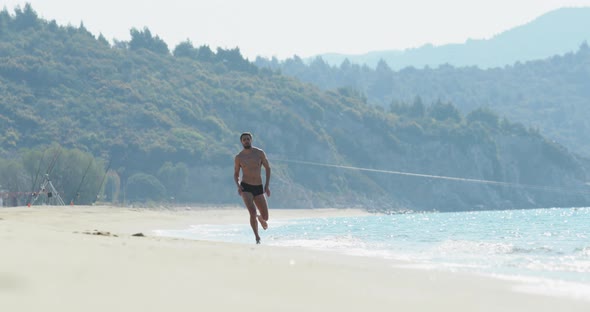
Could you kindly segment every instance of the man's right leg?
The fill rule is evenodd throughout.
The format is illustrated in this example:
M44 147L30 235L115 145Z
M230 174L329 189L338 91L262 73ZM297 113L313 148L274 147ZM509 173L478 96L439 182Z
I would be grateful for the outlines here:
M242 197L250 216L250 224L255 235L257 245L258 244L260 243L260 237L258 233L258 222L257 217L256 208L254 204L253 197L252 193L246 192L242 192Z

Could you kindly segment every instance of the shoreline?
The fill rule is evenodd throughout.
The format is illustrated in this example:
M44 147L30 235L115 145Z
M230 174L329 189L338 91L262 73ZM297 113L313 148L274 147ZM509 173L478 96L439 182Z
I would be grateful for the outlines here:
M336 310L351 311L361 309L382 311L394 308L411 311L451 310L456 311L587 311L590 305L587 301L518 292L513 289L523 283L500 280L471 274L395 267L402 262L301 248L225 243L153 236L151 231L158 229L187 229L190 225L239 223L248 222L247 210L239 208L178 210L85 206L61 207L42 206L29 208L0 208L0 245L4 247L0 260L0 305L11 311L95 311L114 310L177 311L199 308L221 311L243 310L248 311L298 311L302 309L316 311ZM272 209L271 220L329 216L374 215L359 209L300 209L288 210ZM143 233L146 237L133 237L137 233ZM97 231L109 234L94 235Z
M590 303L590 284L583 283L578 281L558 279L535 275L517 274L511 275L507 273L483 272L474 271L460 266L447 266L441 263L414 261L389 255L383 250L363 251L347 249L337 249L308 246L279 245L267 242L267 246L279 248L287 248L302 249L333 254L348 257L359 257L389 261L394 268L428 271L436 271L445 273L470 275L512 283L511 290L517 292L535 295L539 295L572 300L578 300ZM380 213L371 212L361 209L318 208L316 209L276 209L272 211L283 210L278 219L274 218L273 222L291 220L311 217L304 214L310 212L315 217L347 217L380 215ZM177 229L158 229L152 231L156 236L192 240L202 240L199 238L191 238L187 236L161 233ZM250 243L224 240L210 240L206 238L201 239L211 242L241 244L249 247ZM217 225L214 223L196 224L190 226L209 225ZM238 206L235 210L241 210ZM187 230L187 227L179 230ZM302 211L303 215L297 213Z

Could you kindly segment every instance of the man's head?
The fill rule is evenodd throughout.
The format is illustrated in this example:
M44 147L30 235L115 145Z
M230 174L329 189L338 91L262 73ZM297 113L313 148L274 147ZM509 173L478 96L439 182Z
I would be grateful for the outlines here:
M245 149L249 149L253 146L251 145L252 139L252 134L248 132L241 133L240 140L242 144Z

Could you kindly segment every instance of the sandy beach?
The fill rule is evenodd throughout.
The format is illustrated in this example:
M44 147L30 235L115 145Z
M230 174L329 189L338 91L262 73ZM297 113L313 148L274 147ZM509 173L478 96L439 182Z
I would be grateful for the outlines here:
M247 211L237 208L161 209L127 208L99 206L45 207L0 208L0 311L291 311L590 311L590 301L531 294L515 291L519 283L466 274L431 270L400 268L398 263L383 259L343 255L305 249L176 239L155 236L155 229L183 229L195 224L222 224L248 221ZM318 209L314 210L271 210L270 232L273 220L368 214L359 210ZM145 237L132 236L141 232Z

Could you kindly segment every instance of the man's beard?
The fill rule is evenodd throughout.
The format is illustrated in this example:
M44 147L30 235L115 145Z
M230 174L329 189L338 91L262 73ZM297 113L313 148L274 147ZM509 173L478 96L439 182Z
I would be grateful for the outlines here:
M251 144L247 144L249 145L243 145L244 149L251 149Z

